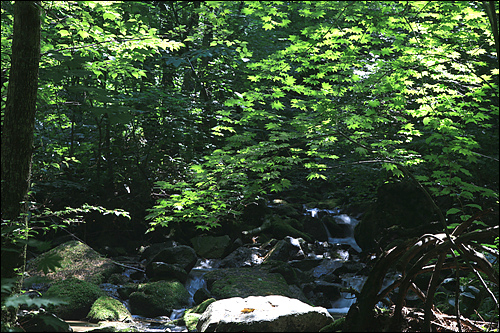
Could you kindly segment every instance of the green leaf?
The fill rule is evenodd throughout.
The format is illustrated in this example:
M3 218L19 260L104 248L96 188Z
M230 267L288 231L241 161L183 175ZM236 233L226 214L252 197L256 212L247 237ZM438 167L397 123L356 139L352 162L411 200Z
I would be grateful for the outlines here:
M47 254L41 258L36 269L41 270L45 273L43 274L48 274L49 270L55 272L58 267L61 267L61 262L63 259L62 257L56 254Z
M450 209L446 212L447 217L449 215L455 214L461 211L461 210L462 209L452 208Z

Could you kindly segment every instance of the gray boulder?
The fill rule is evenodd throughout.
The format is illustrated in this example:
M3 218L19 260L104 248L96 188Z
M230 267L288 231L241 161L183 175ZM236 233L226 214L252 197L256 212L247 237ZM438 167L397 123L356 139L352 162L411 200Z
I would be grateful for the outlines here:
M275 295L269 296L252 296L245 298L238 297L220 300L210 304L199 320L197 326L197 330L201 332L238 332L242 331L255 332L307 332L318 331L325 326L333 323L333 319L326 309L321 307L313 307L296 299Z

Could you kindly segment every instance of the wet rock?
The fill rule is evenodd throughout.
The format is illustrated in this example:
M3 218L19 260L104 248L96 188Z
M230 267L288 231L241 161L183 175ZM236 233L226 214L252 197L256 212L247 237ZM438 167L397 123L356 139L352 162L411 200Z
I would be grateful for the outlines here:
M256 247L246 248L248 247L240 247L221 260L219 264L219 268L228 268L245 267L249 267L261 264L266 251L264 251Z
M320 265L316 266L311 272L311 273L315 279L320 278L320 277L325 275L329 276L330 275L334 275L335 270L342 266L344 262L339 260L323 259Z
M331 307L332 301L340 297L340 293L341 285L338 283L333 283L321 280L317 280L310 283L303 285L303 292L313 304L317 306L321 306L329 308Z
M349 273L359 273L363 271L365 269L366 265L360 262L355 262L347 261L343 263L341 267L338 268L333 272L338 275Z
M264 262L271 260L287 261L300 258L305 258L306 256L302 248L301 243L304 244L305 242L303 239L287 236L282 240L278 241L275 245L264 258Z
M332 323L333 319L325 308L311 306L298 300L281 296L273 295L264 297L260 296L253 296L245 298L236 297L217 301L210 304L199 320L197 326L198 331L203 332L232 332L237 331L260 332L307 332L318 331L323 327Z
M173 264L169 264L162 262L155 262L157 261L149 263L146 267L146 274L150 279L159 280L167 280L174 279L184 283L187 281L188 274L185 270L178 266Z

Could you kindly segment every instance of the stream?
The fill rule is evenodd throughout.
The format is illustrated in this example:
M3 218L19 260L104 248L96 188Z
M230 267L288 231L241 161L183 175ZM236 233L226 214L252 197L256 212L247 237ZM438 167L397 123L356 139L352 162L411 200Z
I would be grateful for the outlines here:
M331 210L313 208L309 209L304 207L305 214L318 218L320 214L324 216L326 214L333 218L338 225L342 225L344 232L342 237L332 237L328 228L323 222L325 232L328 238L328 242L336 247L338 256L337 258L329 258L327 267L320 265L312 270L312 276L319 277L332 271L332 267L334 268L341 267L345 262L358 260L356 256L352 257L350 253L361 252L361 248L356 243L354 236L354 228L358 222L356 218L340 213L339 209ZM153 318L148 318L141 316L133 315L133 322L126 324L130 327L133 327L142 332L188 332L186 326L178 326L174 324L173 320L181 318L186 309L176 309L169 316L165 316ZM195 266L190 272L187 280L185 286L191 296L191 300L190 307L195 305L192 299L194 294L198 289L208 287L203 277L206 272L216 269L221 259L199 259ZM357 299L350 293L341 292L340 297L331 301L331 307L326 310L335 318L338 318L346 315L350 307ZM367 277L363 275L357 275L354 273L346 273L341 276L343 289L351 287L360 291ZM122 301L129 310L128 301ZM112 297L114 292L110 290L107 290ZM324 254L322 258L327 258ZM81 327L77 330L81 331Z

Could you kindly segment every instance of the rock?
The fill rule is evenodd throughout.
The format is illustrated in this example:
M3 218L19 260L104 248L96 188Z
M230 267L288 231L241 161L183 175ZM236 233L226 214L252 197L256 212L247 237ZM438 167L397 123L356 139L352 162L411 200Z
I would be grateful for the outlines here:
M193 300L195 304L199 304L206 300L210 298L210 292L205 288L200 288L195 292L193 296Z
M267 272L266 270L259 267L246 267L242 268L232 268L220 269L208 272L204 276L207 283L207 286L213 297L219 299L235 297L262 296L271 295L281 295L291 297L295 296L292 292L281 274ZM303 301L307 300L304 296Z
M169 316L173 309L185 308L189 303L190 297L189 293L181 283L177 281L159 281L138 285L137 291L130 293L130 306L132 314L137 314L149 317L154 317L162 315Z
M231 244L231 238L227 235L217 237L211 236L199 236L191 238L191 242L195 251L197 255L203 258L214 259L223 257L227 252Z
M303 285L303 292L314 305L319 306L330 308L333 300L337 299L341 296L340 292L341 286L339 283L332 283L322 280L318 280L313 282Z
M169 264L175 265L179 267L188 273L189 273L196 263L198 259L195 252L193 248L185 245L179 245L177 246L165 248L160 251L149 260L148 263L153 262L163 262Z
M265 251L255 247L250 248L244 247L240 247L221 260L219 264L220 269L221 268L249 267L253 266L258 265L262 263Z
M287 236L282 240L278 241L275 245L264 258L264 262L271 260L277 260L286 262L293 259L304 258L305 256L304 252L301 246L301 242L304 243L303 239L299 239Z
M90 322L107 321L122 321L133 318L130 313L122 303L118 300L108 296L104 296L97 299L92 306L87 316L87 317Z
M148 261L158 253L164 249L174 247L178 245L175 241L169 239L168 241L161 243L156 243L146 246L141 246L139 249L140 259L141 261L145 259Z
M91 282L95 284L102 284L112 274L120 271L120 268L109 259L105 258L84 243L75 240L69 241L54 248L29 261L27 265L26 270L29 276L35 278L42 275L51 280L60 281L70 277L74 277L84 281ZM38 268L38 264L46 260L53 260L57 255L63 259L60 261L61 267L56 267L55 272L51 271L45 274ZM31 288L29 278L24 285Z
M100 289L97 285L74 278L70 278L53 284L44 295L49 298L62 298L68 303L55 306L49 306L48 310L55 313L58 316L64 319L82 319L88 314L93 303L101 296L106 296L105 292Z
M190 309L186 310L183 316L183 319L189 332L195 332L198 321L202 314L207 308L210 304L216 301L214 298L210 298L203 301L203 302L196 306Z
M316 266L312 271L311 269L311 273L314 278L319 278L322 276L327 275L331 276L334 275L335 270L342 266L344 262L340 260L324 259L323 259L320 265Z
M184 283L186 282L188 275L186 271L177 265L169 264L162 262L150 262L146 267L146 275L150 278L157 280L169 280L174 279Z
M236 297L217 301L210 304L199 320L197 326L198 331L203 332L236 332L240 331L257 332L307 332L318 331L323 327L332 323L333 319L326 309L321 307L313 307L296 299L275 295L270 296L252 296L245 298Z
M288 236L305 239L308 242L313 242L314 240L313 236L309 232L300 231L304 229L304 223L295 219L288 218L284 219L277 215L273 215L270 219L271 225L270 229L273 236L273 238L282 239Z
M387 183L380 186L377 191L377 199L363 216L354 231L355 238L358 245L365 251L384 249L394 240L399 239L406 239L426 233L435 233L441 227L430 222L437 220L435 214L424 193L411 182L401 181L403 182Z

